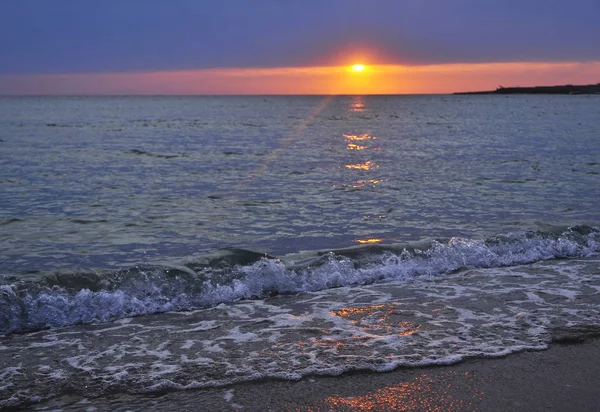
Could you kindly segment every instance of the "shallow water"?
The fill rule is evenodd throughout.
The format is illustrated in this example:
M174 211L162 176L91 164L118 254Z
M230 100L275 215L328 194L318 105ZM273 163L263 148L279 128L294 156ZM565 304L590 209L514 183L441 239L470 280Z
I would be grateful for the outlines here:
M0 358L0 406L24 404L71 391L93 397L117 391L144 392L212 386L269 377L297 379L308 374L335 374L354 369L387 370L400 366L452 363L471 356L499 356L522 349L544 349L555 334L600 326L600 230L600 145L600 100L595 96L403 96L269 97L168 97L0 98L0 334Z

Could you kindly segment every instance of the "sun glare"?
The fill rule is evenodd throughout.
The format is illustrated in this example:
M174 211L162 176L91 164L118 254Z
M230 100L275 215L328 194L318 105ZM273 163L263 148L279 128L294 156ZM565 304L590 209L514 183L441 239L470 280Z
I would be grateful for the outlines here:
M365 67L363 64L356 64L352 66L352 70L356 72L360 72L364 71Z

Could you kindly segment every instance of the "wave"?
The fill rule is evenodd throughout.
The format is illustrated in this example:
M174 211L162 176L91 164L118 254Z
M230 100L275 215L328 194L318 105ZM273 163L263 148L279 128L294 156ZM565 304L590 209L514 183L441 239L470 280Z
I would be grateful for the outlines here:
M171 311L180 311L214 306L224 302L353 285L359 285L388 280L408 280L425 276L437 276L463 269L499 267L536 262L540 260L588 256L600 252L600 230L589 226L574 226L559 233L549 232L522 232L503 234L484 239L472 239L452 238L446 241L437 240L422 244L388 246L373 245L330 251L307 252L278 258L255 252L239 249L223 249L197 259L185 265L174 267L152 266L138 266L115 272L62 272L50 274L37 281L26 281L10 276L0 280L0 333L5 334L31 331L74 324L107 321L120 318Z
M154 153L138 149L131 149L129 152L136 155L143 156L153 157L155 158L170 159L180 157L185 157L189 156L185 153L175 154L164 154Z

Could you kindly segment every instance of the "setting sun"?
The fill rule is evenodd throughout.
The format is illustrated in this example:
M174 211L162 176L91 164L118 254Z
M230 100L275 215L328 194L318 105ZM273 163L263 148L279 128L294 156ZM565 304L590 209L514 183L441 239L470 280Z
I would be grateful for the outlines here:
M360 72L364 71L365 67L363 64L356 64L352 66L352 70L356 72Z

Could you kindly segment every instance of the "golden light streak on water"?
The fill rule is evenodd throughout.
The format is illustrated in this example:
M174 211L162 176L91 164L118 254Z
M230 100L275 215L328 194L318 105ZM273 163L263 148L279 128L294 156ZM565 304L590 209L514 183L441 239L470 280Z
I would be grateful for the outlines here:
M378 167L378 165L373 162L369 161L367 161L367 162L355 164L349 164L345 165L346 168L351 169L364 170L366 171L371 170Z
M359 113L366 112L367 110L365 104L364 96L354 96L353 101L350 106L349 111L352 112Z
M381 183L385 182L388 179L370 179L366 180L359 180L355 182L352 186L353 188L358 189L363 188L368 185L374 187Z
M383 303L378 305L371 305L363 307L357 308L359 307L352 307L331 311L334 315L346 318L350 318L352 316L370 314L374 311L380 309L384 308L385 306Z
M260 176L264 174L268 167L282 155L292 143L306 128L328 105L335 96L331 95L325 97L307 117L303 119L301 123L293 129L291 133L281 140L279 147L267 155L265 157L264 161L251 173L250 173L248 178L241 183L237 190L240 191L246 190L251 183Z
M349 140L353 141L357 141L374 140L377 138L368 133L364 133L362 134L343 134L344 137Z
M363 146L351 143L347 144L347 150L358 150L356 151L364 150L368 148L367 146Z
M379 238L369 238L367 239L355 239L354 242L362 244L372 244L379 243L383 241L383 239Z
M449 372L444 376L433 378L424 373L410 381L391 386L384 387L364 395L345 397L334 395L324 399L323 403L333 410L374 411L392 410L399 411L425 411L438 412L472 410L472 400L483 396L476 388L472 388L472 393L462 394L444 381L450 381L455 378L456 372Z
M454 371L435 373L422 373L405 381L392 384L361 394L350 396L344 396L336 394L318 400L309 405L289 405L286 410L314 412L333 411L357 411L361 412L390 411L417 411L440 412L470 411L479 410L478 405L485 397L485 393L480 390L481 379L469 372L461 373ZM360 384L353 389L360 391Z
M360 307L349 307L336 310L330 311L331 314L345 319L364 330L369 332L390 333L400 336L408 336L417 333L422 326L405 320L396 319L402 315L393 304L380 304L378 305L371 305Z

